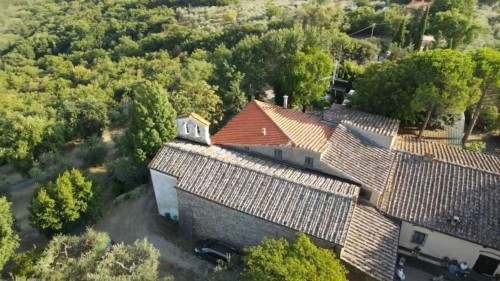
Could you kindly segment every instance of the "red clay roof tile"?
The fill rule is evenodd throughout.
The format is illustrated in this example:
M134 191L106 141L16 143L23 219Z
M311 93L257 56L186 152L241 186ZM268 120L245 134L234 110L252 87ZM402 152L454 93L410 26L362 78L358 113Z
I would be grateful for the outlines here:
M288 145L319 152L326 146L327 142L335 129L331 126L321 122L321 118L295 110L287 109L274 105L254 100L212 138L212 143L222 145L237 145L254 146L259 145L284 146ZM263 134L263 127L266 131L266 135Z

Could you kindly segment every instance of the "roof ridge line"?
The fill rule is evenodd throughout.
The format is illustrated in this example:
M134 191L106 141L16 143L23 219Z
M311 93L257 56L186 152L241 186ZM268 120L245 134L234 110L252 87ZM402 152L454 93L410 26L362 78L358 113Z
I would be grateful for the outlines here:
M476 152L470 151L465 149L461 146L446 143L442 143L426 139L425 138L419 139L415 136L411 135L398 135L398 137L397 141L403 142L418 143L423 143L438 146L444 147L452 149L456 149L468 154L475 155L483 155L500 159L500 156L494 153L488 152ZM394 149L396 150L400 150L402 149Z
M291 143L293 147L296 147L296 145L295 143L289 135L285 132L283 130L273 119L273 118L269 116L266 112L259 104L260 101L254 100L253 101L257 106L274 125L288 138ZM273 106L279 107L276 105L271 105ZM264 101L263 103L265 103ZM270 105L272 104L268 104Z
M174 149L183 151L191 154L195 154L201 156L207 157L216 161L217 161L242 168L261 174L268 176L277 178L286 182L303 186L312 190L332 195L349 199L353 199L357 196L344 194L337 192L324 190L316 187L311 184L303 183L280 176L265 172L246 167L240 164L236 163L232 163L228 161L224 161L216 158L210 155L207 155L197 151L191 151L184 149L180 147L172 146L168 146ZM331 179L333 181L348 184L356 186L352 184ZM222 150L223 148L218 147ZM291 167L293 169L297 169L292 167ZM252 157L254 156L249 155ZM278 164L281 165L283 164Z

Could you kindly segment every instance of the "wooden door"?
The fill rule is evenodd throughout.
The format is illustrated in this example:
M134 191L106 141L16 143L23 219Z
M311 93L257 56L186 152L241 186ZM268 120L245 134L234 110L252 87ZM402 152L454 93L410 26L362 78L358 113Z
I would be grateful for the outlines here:
M473 268L473 270L477 272L477 273L484 274L493 275L495 271L500 263L500 260L495 259L487 256L481 255L480 255L477 260Z

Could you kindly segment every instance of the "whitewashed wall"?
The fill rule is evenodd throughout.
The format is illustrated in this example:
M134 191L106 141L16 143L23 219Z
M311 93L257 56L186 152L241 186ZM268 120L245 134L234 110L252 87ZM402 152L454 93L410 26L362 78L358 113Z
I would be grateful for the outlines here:
M159 214L163 216L170 216L171 219L178 220L178 204L177 191L175 187L177 180L176 178L159 172L154 170L150 170L153 185L158 208Z
M186 139L205 144L210 145L211 143L209 130L209 126L204 125L189 117L184 117L186 118L181 118L177 119L178 132L178 136L181 138ZM199 134L196 128L199 127Z
M480 255L488 256L495 259L500 260L500 251L489 248L486 248L481 245L467 241L422 227L403 222L402 225L400 235L399 245L411 249L415 248L418 245L411 242L412 237L415 230L427 234L427 238L423 246L420 246L421 252L439 259L446 257L460 261L458 262L466 261L471 269ZM435 262L420 256L419 258L429 262ZM496 269L495 274L500 274L500 266Z

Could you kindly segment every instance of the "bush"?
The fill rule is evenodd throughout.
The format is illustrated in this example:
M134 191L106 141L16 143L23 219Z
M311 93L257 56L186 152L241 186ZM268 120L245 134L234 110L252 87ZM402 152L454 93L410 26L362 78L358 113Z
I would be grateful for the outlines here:
M129 191L138 186L146 182L148 177L148 171L146 167L142 165L135 163L132 159L125 157L121 157L108 164L108 170L110 175L110 179L112 184L113 193L117 196L124 193Z
M14 229L14 218L10 208L11 203L7 201L6 197L0 197L0 273L3 267L10 259L14 254L19 245L19 238Z
M77 152L77 156L82 160L84 165L88 167L97 166L103 164L108 153L108 149L106 145L103 141L101 137L95 135L86 139L82 145Z
M16 254L14 258L15 264L14 262L13 273L15 277L22 276L28 278L32 278L35 273L35 266L38 261L41 258L42 250L36 248L34 244L33 248L24 252Z
M495 106L489 106L484 109L480 114L477 121L477 127L484 129L486 131L492 131L500 128L500 115L497 107Z
M243 257L245 268L241 275L242 279L249 281L272 280L314 280L347 281L346 276L348 272L332 251L316 247L305 234L299 233L295 243L291 244L284 238L278 240L266 239L263 241L261 246L247 248Z
M40 255L37 250L30 251L19 257L25 266L17 271L20 276L42 280L158 280L159 251L150 243L146 239L138 241L131 245L113 242L107 234L90 229L80 236L58 236L54 237ZM168 277L164 280L173 280Z
M29 170L29 176L34 179L37 183L44 184L50 181L55 181L59 175L72 168L72 164L63 156L54 152L47 152L40 155L33 165L33 168Z
M32 225L40 231L48 236L58 233L67 233L77 226L91 218L97 208L97 193L93 183L86 178L79 170L74 169L63 173L55 182L49 182L44 185L37 185L37 190L32 199L30 210Z
M484 152L486 149L486 143L481 141L475 141L473 142L467 143L464 148L465 149L472 152Z
M131 105L130 103L111 109L108 114L110 121L113 124L119 124L123 123L129 119L131 110Z

